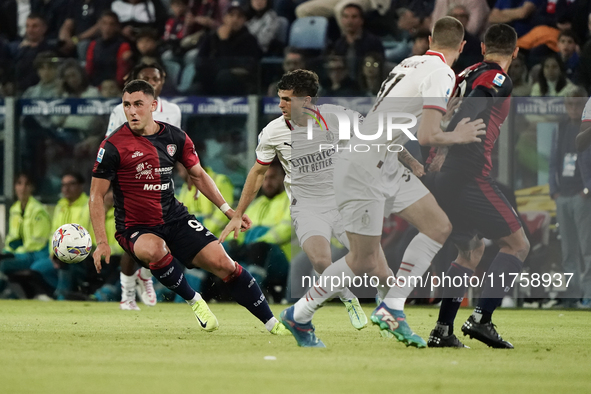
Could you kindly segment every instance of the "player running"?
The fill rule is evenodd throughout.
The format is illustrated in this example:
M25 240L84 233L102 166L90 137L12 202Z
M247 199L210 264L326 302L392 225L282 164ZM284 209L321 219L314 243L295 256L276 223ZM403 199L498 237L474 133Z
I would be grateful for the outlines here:
M471 277L484 252L483 237L494 240L500 248L488 271L478 306L462 327L463 334L481 341L494 348L514 348L511 344L501 338L491 320L491 315L511 288L507 283L501 284L501 275L511 279L510 273L520 273L529 251L529 243L517 215L490 175L492 167L491 153L500 132L500 128L509 113L512 82L506 73L512 61L518 54L517 36L513 28L505 24L498 24L490 27L485 34L482 46L484 61L468 68L458 75L458 86L465 98L447 128L452 129L459 120L467 117L483 119L486 125L486 133L482 138L482 142L450 146L440 171L429 173L425 178L425 184L434 195L453 225L452 240L460 252L446 273L453 283L462 283L462 286L444 287L442 303L436 327L431 333L428 343L429 347L465 347L453 333L453 324L467 287L464 281L454 282L454 277ZM493 276L492 283L489 276Z
M262 184L265 174L274 158L278 156L286 174L284 181L287 192L291 200L291 216L299 242L311 262L316 273L320 275L332 262L330 244L332 234L345 246L349 246L341 219L337 209L332 185L333 171L337 158L335 146L328 142L339 143L339 124L335 112L346 114L351 121L362 121L362 116L358 113L340 106L326 104L315 106L319 86L318 76L312 71L299 69L285 74L277 85L282 115L268 124L259 134L259 143L256 149L257 160L248 174L236 211L237 215L227 225L220 237L220 243L232 232L237 236L241 225L241 217L256 196ZM357 299L349 289L345 288L337 295L347 308L351 323L358 331L367 326L367 318ZM312 139L308 139L307 121L313 117L320 120L313 127ZM327 146L319 149L324 142Z
M409 346L426 347L425 341L413 332L408 325L403 311L404 303L414 286L407 285L388 287L388 278L391 273L380 245L383 217L395 213L415 226L420 231L405 251L397 279L422 275L451 232L451 224L431 194L413 174L398 163L396 146L404 144L408 139L406 132L416 132L420 143L434 146L479 142L478 136L484 133L482 120L469 123L464 119L452 133L442 133L439 125L455 82L455 76L450 67L462 51L464 30L462 24L454 18L446 17L435 22L430 42L431 48L426 55L410 57L394 68L382 85L375 104L362 125L362 139L358 135L350 140L351 153L344 151L334 173L334 185L337 204L344 221L350 248L349 254L328 267L323 274L319 283L294 305L281 313L282 320L296 338L300 346L324 347L323 343L316 338L311 320L316 310L355 277L365 274L379 278L378 294L382 301L372 314L371 321L380 327L383 335L392 335ZM403 126L393 130L390 141L386 132L377 136L376 131L389 122ZM408 120L410 115L420 119L418 128ZM363 148L367 145L370 149L363 153L356 150L357 143ZM340 285L335 285L334 278L344 278ZM367 140L371 135L376 135L370 146Z
M153 275L165 286L183 298L191 306L202 329L213 332L220 324L198 292L192 289L184 276L182 264L189 268L203 268L222 279L233 298L259 319L272 334L281 334L287 331L273 315L262 292L251 274L230 258L216 241L216 237L203 226L174 196L172 176L175 163L179 161L187 168L192 180L204 196L217 206L230 218L234 216L234 212L225 201L213 181L201 166L192 141L182 130L169 124L154 121L152 115L158 104L153 87L145 81L133 80L124 87L123 105L128 122L119 128L101 144L94 167L89 202L91 219L96 238L97 247L93 255L96 269L100 273L102 256L109 263L110 251L105 230L105 215L103 199L112 183L113 187L117 242L142 266L149 267ZM250 220L244 214L241 224L245 230L250 226Z
M124 253L121 259L120 265L121 267L120 278L122 293L120 305L120 309L125 310L140 310L136 303L136 290L144 304L150 306L154 306L157 300L152 281L152 275L149 269L142 267L136 271L136 266L135 262L128 253ZM141 63L134 68L130 74L129 80L140 79L148 82L153 86L157 103L156 108L152 114L154 120L167 123L179 128L181 127L181 112L179 106L160 97L163 86L165 82L166 74L161 66L157 64L151 64ZM110 116L108 129L106 133L106 138L110 135L127 121L122 102L114 108Z

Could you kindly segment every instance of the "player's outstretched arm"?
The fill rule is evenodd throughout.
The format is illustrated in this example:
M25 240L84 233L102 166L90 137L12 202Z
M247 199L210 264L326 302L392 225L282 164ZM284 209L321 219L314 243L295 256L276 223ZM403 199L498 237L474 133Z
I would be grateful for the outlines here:
M256 162L250 170L245 182L239 202L234 215L226 226L219 238L219 243L223 242L234 231L234 238L237 238L241 228L241 219L247 208L256 196L262 185L266 173L270 165L263 165Z
M242 227L245 230L249 228L252 222L250 220L246 215L235 215L234 211L225 200L211 177L205 171L200 164L196 164L188 170L192 182L203 195L213 203L231 220L235 217L237 217L239 222L239 232Z
M575 143L577 151L581 152L585 150L591 146L591 122L583 122L580 127L580 131L576 138Z
M110 180L101 178L93 177L91 183L89 203L90 217L96 240L97 247L93 255L94 263L97 273L100 273L102 267L101 262L102 257L105 257L105 262L109 265L111 252L107 237L105 226L105 218L104 197L108 191L111 183Z
M458 144L464 144L476 142L481 142L480 136L486 134L485 125L482 119L477 119L471 122L469 118L465 118L458 122L455 128L452 132L443 132L440 127L442 118L442 114L439 110L424 108L423 115L417 134L419 144L426 146L446 146ZM459 115L455 114L454 118Z
M404 149L398 153L398 160L402 163L409 167L415 176L420 177L424 176L425 174L424 166L410 154L406 148L402 148Z

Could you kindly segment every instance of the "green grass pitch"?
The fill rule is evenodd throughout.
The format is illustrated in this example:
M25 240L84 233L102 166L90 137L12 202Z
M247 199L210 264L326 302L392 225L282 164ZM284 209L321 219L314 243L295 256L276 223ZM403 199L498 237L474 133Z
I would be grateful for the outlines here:
M318 336L327 344L327 349L298 349L293 337L273 337L244 309L234 304L210 304L221 325L216 333L201 332L189 306L182 304L159 304L152 308L143 306L141 312L120 311L114 303L13 301L0 301L0 392L8 394L25 393L134 393L410 393L591 393L591 311L564 311L498 310L494 317L501 334L515 345L516 350L493 350L474 340L464 340L471 349L423 349L407 348L394 340L380 338L377 328L370 326L359 332L350 326L345 308L333 303L318 312L315 321ZM437 309L430 308L407 308L409 323L417 333L426 339L437 316ZM471 312L462 308L457 319L460 324ZM275 305L271 308L278 315L284 306ZM371 314L371 304L365 304L366 314ZM276 360L265 360L265 356L274 356Z

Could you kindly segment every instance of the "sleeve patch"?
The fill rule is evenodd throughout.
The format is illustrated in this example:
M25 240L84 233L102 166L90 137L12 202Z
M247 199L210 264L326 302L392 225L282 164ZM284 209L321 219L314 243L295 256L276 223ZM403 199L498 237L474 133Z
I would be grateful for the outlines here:
M98 152L98 153L96 161L99 163L101 163L103 160L104 155L105 151L105 149L101 147Z
M500 73L497 73L493 80L493 84L499 87L501 87L505 80L505 76Z

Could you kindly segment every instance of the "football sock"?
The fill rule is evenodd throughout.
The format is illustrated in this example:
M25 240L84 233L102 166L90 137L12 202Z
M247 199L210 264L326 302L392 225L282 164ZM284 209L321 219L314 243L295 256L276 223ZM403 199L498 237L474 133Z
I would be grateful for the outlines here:
M407 298L414 288L414 279L409 280L410 277L421 277L426 271L430 265L432 260L441 248L441 244L433 240L423 233L418 233L412 240L406 249L403 257L401 265L396 275L396 282L393 287L389 290L386 297L383 301L388 308L396 310L403 310Z
M476 323L485 324L490 322L491 320L492 314L489 312L483 311L478 305L473 312L472 315Z
M271 332L271 331L278 322L278 320L274 317L270 318L265 324L265 329L266 327L267 331Z
M473 274L473 270L459 265L453 261L446 273L445 276L449 277L449 282L445 279L442 284L443 286L442 302L437 323L439 325L444 325L449 327L449 333L445 335L453 335L453 324L462 301L467 289L467 283L464 278L465 274L469 279ZM463 280L454 282L454 277L459 277ZM458 284L461 286L456 286Z
M222 280L228 288L231 295L236 302L247 309L262 322L266 323L274 317L262 292L256 281L247 270L242 268L241 264L235 263L235 271Z
M190 301L195 297L196 291L190 287L184 275L184 266L168 252L160 261L152 262L149 264L151 272L157 280L169 289L173 291L185 300Z
M197 292L195 292L195 296L190 300L186 300L187 303L191 306L192 306L199 301L202 300L202 296Z
M345 302L350 301L356 298L356 297L348 288L344 288L341 292L337 294L342 302ZM321 274L315 270L314 271L318 278L323 274Z
M122 302L126 301L131 300L135 301L136 291L135 289L136 285L136 278L135 274L130 276L126 275L121 272L120 275L121 290L122 292L121 300Z
M139 270L139 275L142 279L147 280L151 278L152 276L150 269L143 267L142 266Z
M513 255L499 252L492 262L486 275L482 293L478 305L482 311L492 315L495 309L501 305L503 297L511 290L512 273L520 273L524 264L520 259ZM504 282L502 279L504 276Z
M299 323L307 323L311 321L316 310L320 308L326 301L331 299L337 295L352 282L355 275L347 264L344 256L326 269L313 287L307 291L305 295L294 304L294 320ZM336 280L330 280L333 278L339 278L338 284Z

